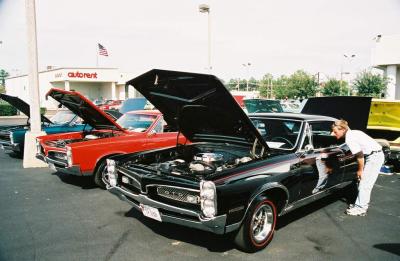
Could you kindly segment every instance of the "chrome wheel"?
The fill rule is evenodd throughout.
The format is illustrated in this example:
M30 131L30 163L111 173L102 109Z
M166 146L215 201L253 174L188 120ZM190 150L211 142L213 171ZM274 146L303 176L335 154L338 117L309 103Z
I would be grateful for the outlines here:
M272 231L273 230L274 218L274 213L272 208L270 205L266 205L264 204L259 207L254 213L252 217L251 224L251 232L255 242L260 243L266 240Z

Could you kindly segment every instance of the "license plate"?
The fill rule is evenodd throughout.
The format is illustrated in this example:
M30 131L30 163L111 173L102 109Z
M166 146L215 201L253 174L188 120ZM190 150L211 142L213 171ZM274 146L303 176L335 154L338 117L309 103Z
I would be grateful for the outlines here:
M145 216L161 222L161 217L158 209L156 208L141 204L140 206L143 214Z
M54 164L52 163L47 164L50 166L48 167L54 171L58 171L57 170Z

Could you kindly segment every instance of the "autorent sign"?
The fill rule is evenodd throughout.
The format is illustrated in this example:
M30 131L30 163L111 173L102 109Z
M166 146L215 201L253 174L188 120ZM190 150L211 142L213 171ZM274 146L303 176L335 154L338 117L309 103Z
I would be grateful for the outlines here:
M91 73L92 72L86 73L88 72L82 73L84 72L75 71L77 72L68 72L67 76L70 78L75 78L92 79L97 79L97 72Z

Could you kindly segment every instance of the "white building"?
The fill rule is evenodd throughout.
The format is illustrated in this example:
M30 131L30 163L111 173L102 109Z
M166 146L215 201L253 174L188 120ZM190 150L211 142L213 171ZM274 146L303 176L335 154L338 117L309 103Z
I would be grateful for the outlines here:
M39 72L39 78L40 100L41 107L45 107L48 109L56 109L59 104L50 98L46 102L45 95L52 87L67 90L76 90L92 100L101 98L108 99L117 99L124 100L125 98L140 97L141 95L133 88L129 88L128 95L125 92L125 82L137 76L138 74L120 72L115 68L57 68ZM30 103L28 83L28 75L13 76L6 79L6 94L19 97L28 103Z
M400 35L379 35L375 38L376 42L376 45L373 51L372 56L372 64L375 68L382 69L385 75L389 78L389 82L385 99L386 98L392 100L396 99L400 99Z

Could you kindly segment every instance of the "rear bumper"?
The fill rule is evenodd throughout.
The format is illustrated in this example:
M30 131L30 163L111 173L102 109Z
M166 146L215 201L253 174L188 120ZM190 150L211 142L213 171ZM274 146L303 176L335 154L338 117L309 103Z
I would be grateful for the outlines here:
M172 223L177 224L210 232L217 234L225 234L226 219L226 215L222 215L211 218L205 218L195 211L184 209L177 207L153 200L143 194L135 194L117 186L107 186L108 191L115 195L120 199L127 202L139 211L141 211L141 204L156 208L159 210L162 222Z

